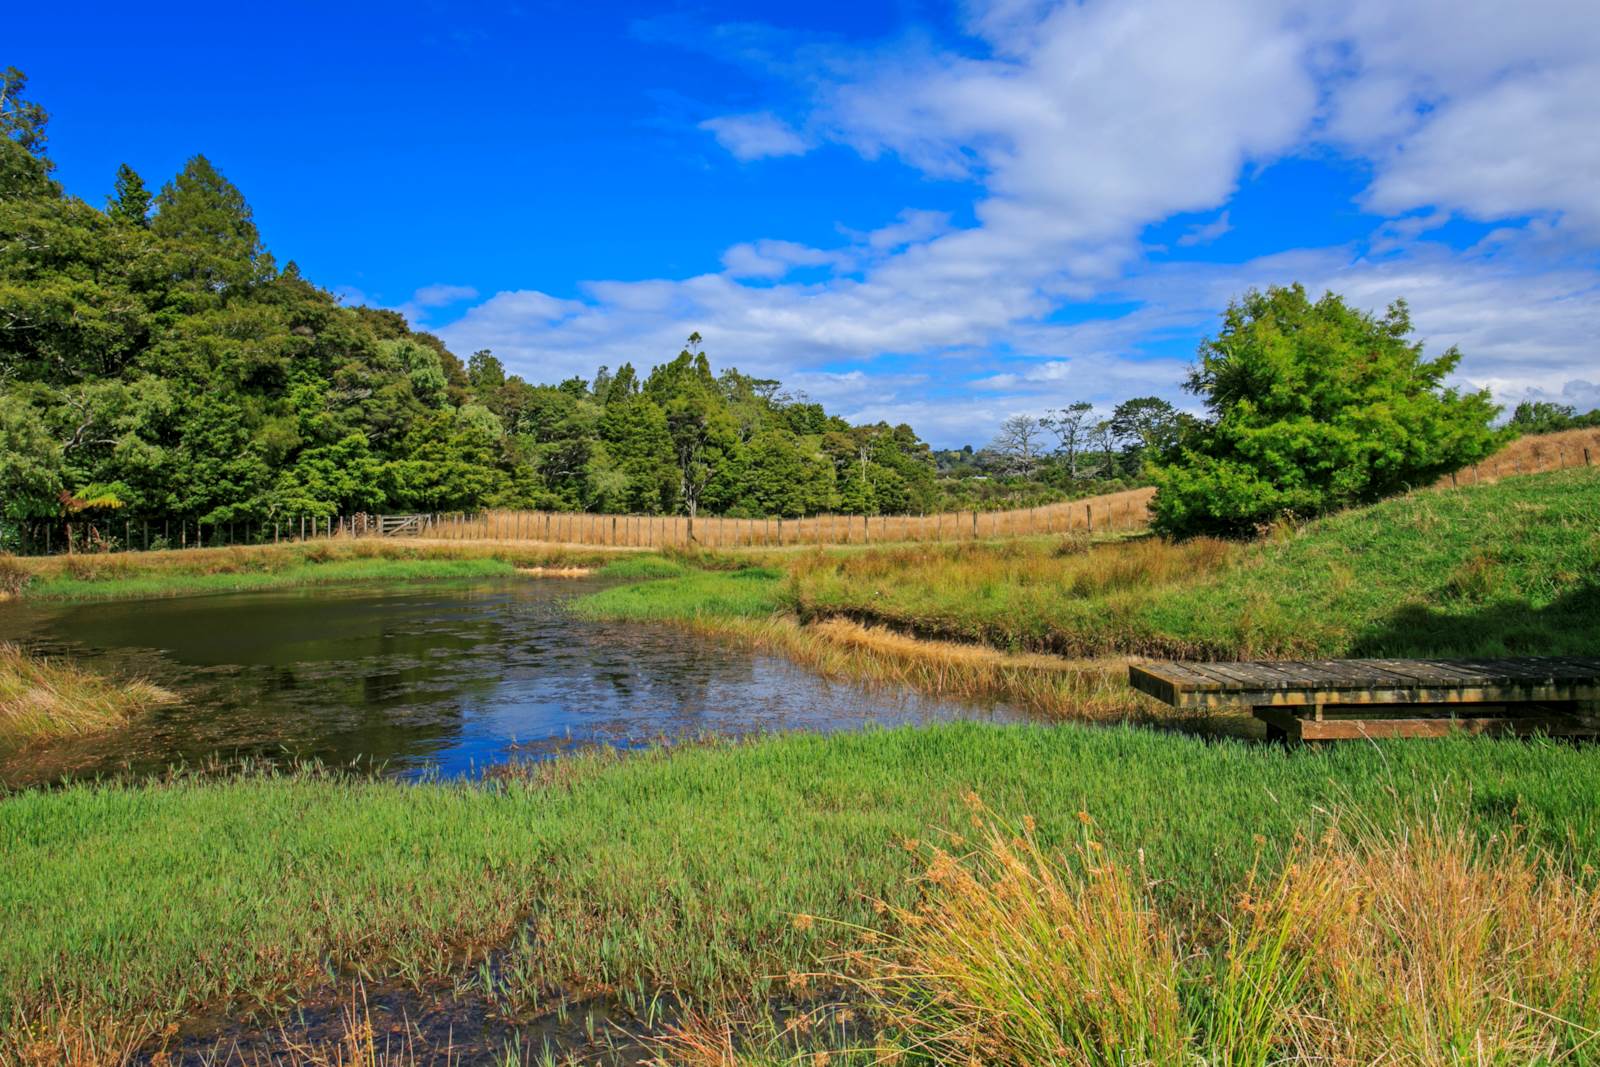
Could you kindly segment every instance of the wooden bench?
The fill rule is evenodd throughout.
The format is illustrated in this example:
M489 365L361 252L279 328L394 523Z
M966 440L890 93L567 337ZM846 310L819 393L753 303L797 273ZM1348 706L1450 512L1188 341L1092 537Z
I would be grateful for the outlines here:
M1437 737L1459 732L1594 736L1600 732L1600 657L1541 657L1504 659L1444 660L1361 659L1308 661L1158 662L1130 665L1130 683L1135 688L1179 709L1201 710L1244 705L1266 724L1269 738L1298 741L1394 737Z

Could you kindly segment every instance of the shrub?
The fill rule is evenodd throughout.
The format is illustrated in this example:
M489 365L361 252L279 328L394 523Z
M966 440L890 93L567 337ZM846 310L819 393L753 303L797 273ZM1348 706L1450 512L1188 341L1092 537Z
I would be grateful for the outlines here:
M1158 490L1152 505L1154 526L1171 535L1250 533L1284 515L1309 516L1381 498L1425 483L1486 456L1507 436L1489 426L1497 410L1486 391L1463 395L1442 385L1461 357L1454 347L1435 359L1424 359L1421 344L1408 339L1413 327L1404 301L1396 301L1380 319L1350 306L1331 292L1312 304L1301 285L1251 292L1228 308L1219 337L1204 340L1186 388L1203 397L1211 418L1187 425L1180 442L1150 470Z

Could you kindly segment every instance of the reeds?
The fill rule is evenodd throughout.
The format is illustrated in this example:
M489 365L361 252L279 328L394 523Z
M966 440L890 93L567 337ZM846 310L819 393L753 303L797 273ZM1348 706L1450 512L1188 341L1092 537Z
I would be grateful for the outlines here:
M1127 684L1126 659L1069 660L1043 655L1007 653L989 647L955 642L918 639L882 626L870 626L834 616L806 626L786 616L739 628L743 636L757 646L775 649L821 674L885 686L906 686L930 694L968 700L997 701L1057 719L1105 721L1171 717L1170 709L1159 710Z
M116 681L98 676L67 663L31 656L14 644L0 643L0 752L47 738L98 732L115 727L141 711L177 699L170 691L143 681Z

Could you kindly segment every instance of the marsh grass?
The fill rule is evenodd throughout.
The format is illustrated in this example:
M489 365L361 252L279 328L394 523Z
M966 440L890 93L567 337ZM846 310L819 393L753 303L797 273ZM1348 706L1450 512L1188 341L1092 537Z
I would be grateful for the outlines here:
M1172 718L1128 686L1125 659L1069 660L1039 654L1014 654L971 643L920 639L880 625L869 626L835 615L805 625L789 611L789 587L781 571L768 567L748 567L732 572L669 571L646 557L616 565L619 569L678 574L667 579L611 588L576 601L574 610L585 617L678 624L783 655L825 675L886 687L909 686L929 694L979 701L997 701L1053 717L1104 720L1113 719Z
M32 656L14 644L0 642L0 752L49 738L100 732L122 724L135 714L178 699L171 692L144 681L120 681L104 678L61 661Z
M974 799L975 843L955 833L927 850L917 904L884 908L888 920L847 955L844 976L871 997L890 1036L890 1056L940 1064L1215 1065L1323 1064L1600 1063L1600 889L1512 831L1476 836L1451 815L1350 836L1335 825L1315 841L1299 843L1274 876L1254 870L1209 924L1170 919L1151 890L1155 874L1142 861L1106 848L1085 812L1081 836L1063 853L1041 847L1030 819L1018 831L992 821Z
M1094 809L1096 837L1112 856L1145 852L1154 902L1164 917L1223 915L1256 865L1269 875L1297 840L1318 840L1330 809L1361 810L1376 828L1407 820L1406 796L1431 796L1484 837L1522 825L1530 845L1557 850L1574 873L1600 857L1600 752L1552 744L1469 740L1293 753L1116 727L998 727L970 724L692 746L625 757L574 755L572 772L488 785L404 785L307 771L216 780L186 777L146 785L82 784L0 800L0 1061L18 1058L20 1046L97 1049L98 1062L116 1062L198 1009L269 1013L353 974L420 988L439 980L521 1012L570 990L648 997L661 990L711 1011L789 993L788 975L815 973L818 960L858 946L847 931L880 923L872 904L915 909L917 855L895 845L942 826L970 833L963 795L977 789L997 813L1034 812L1040 849L1069 849L1082 830L1074 812ZM797 914L839 920L799 928Z

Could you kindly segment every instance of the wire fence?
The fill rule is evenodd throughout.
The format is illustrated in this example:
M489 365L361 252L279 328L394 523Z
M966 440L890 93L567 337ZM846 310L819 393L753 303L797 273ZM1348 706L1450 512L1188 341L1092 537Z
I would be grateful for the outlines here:
M1579 467L1591 466L1600 461L1600 428L1593 427L1520 437L1481 462L1444 476L1435 483L1436 487L1454 487L1475 485L1513 475L1549 472Z

